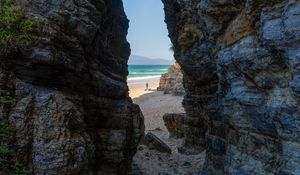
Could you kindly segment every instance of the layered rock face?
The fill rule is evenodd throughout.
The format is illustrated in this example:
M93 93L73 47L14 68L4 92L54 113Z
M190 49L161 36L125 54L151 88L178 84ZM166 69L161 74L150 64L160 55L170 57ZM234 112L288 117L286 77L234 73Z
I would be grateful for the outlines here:
M207 149L207 154L203 174L218 174L243 175L254 174L279 175L296 175L300 174L300 65L300 2L295 0L273 1L242 0L238 1L224 0L220 1L210 0L163 0L165 6L166 20L170 36L175 49L175 58L182 68L184 73L184 86L187 92L183 103L187 114L185 124L187 129L185 135L186 144L195 146L200 149Z
M157 90L162 91L164 91L165 94L171 94L177 96L182 96L186 93L185 92L183 85L183 75L179 64L177 62L169 67L168 72L164 74L162 74L160 79L159 86L157 89Z
M0 94L1 98L0 115L1 126L6 123L14 129L14 134L4 143L0 142L11 147L12 151L10 158L33 174L73 174L126 174L140 137L144 133L143 117L138 106L133 104L128 95L128 89L126 84L127 68L127 62L130 52L129 45L126 40L128 21L124 13L123 6L121 0L76 0L56 1L34 0L30 1L16 0L19 5L28 8L27 12L36 22L33 32L36 37L28 47L20 48L11 55L1 55L0 80Z

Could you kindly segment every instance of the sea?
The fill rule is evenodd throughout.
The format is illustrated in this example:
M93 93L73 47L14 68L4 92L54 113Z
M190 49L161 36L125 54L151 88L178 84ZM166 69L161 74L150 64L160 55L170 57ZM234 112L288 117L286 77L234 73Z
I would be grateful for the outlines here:
M162 75L160 74L166 73L170 65L129 65L128 68L129 73L128 78L128 80L141 80L151 78L159 77Z

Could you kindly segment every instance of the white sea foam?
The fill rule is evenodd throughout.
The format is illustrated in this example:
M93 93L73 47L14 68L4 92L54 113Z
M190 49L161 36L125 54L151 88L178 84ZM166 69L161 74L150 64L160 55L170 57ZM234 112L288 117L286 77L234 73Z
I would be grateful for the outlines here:
M141 80L154 78L158 78L161 76L159 75L155 76L150 76L136 77L131 77L127 79L129 80Z

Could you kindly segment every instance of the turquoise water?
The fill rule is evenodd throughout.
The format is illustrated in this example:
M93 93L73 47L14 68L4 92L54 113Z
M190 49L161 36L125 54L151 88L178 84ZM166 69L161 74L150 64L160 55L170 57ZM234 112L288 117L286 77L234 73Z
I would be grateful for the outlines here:
M129 65L128 68L129 73L128 78L128 80L141 79L145 79L150 78L159 77L162 75L160 74L166 73L169 67L169 65Z

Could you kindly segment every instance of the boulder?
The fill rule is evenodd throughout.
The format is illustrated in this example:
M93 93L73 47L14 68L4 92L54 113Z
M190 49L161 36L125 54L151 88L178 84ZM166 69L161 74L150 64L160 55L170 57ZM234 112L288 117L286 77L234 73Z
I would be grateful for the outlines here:
M180 138L184 137L184 119L186 118L186 114L184 113L178 113L180 114L174 113L168 113L164 115L163 118L165 125L169 132L171 138Z
M148 132L144 138L143 141L143 143L149 147L150 149L154 149L164 153L172 154L170 153L172 152L169 146L159 138L157 136L150 132Z

